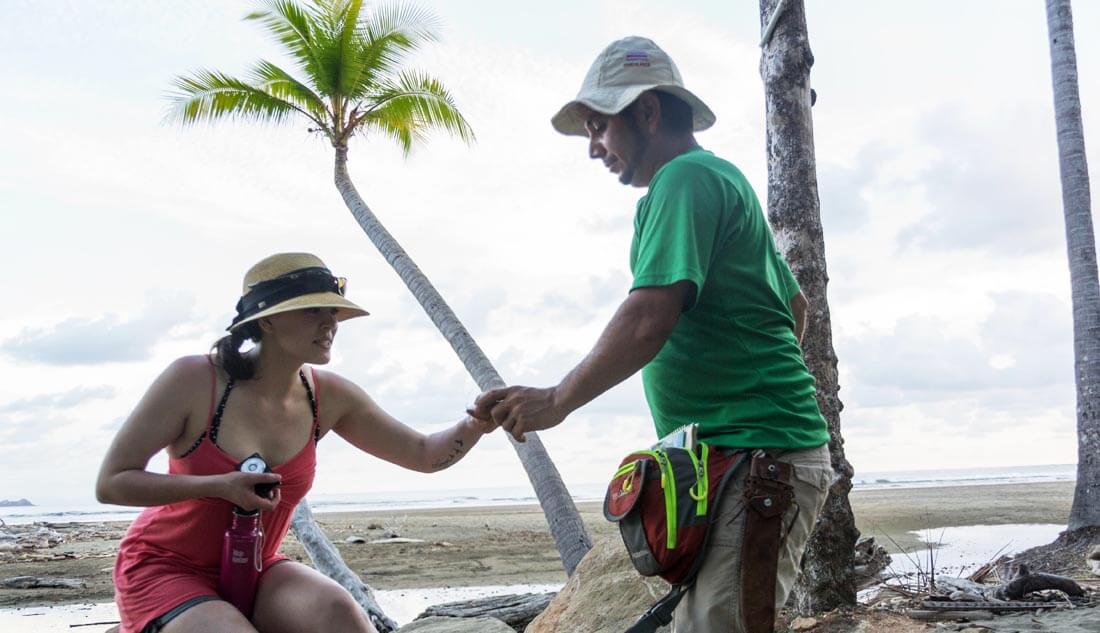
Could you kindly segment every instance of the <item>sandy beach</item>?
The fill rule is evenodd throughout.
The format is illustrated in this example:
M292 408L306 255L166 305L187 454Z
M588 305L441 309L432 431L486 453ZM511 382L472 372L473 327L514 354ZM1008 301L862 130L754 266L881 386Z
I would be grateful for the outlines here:
M427 587L561 583L566 580L541 511L536 505L385 512L316 514L318 521L350 565L369 585L382 590ZM850 499L862 534L875 536L892 551L896 547L887 536L904 548L922 548L921 541L911 532L951 526L1065 523L1072 499L1073 483L1052 483L869 490L854 492ZM106 602L113 599L111 572L117 545L127 526L124 522L101 524L53 524L53 529L67 536L66 541L54 547L23 552L0 552L0 579L22 576L81 579L87 584L84 589L0 589L0 608L87 602ZM584 503L579 510L593 536L613 533L617 528L603 519L599 503ZM422 542L378 544L347 544L347 536L358 536L370 541L381 538L385 531ZM308 563L308 557L291 533L282 547L288 556Z

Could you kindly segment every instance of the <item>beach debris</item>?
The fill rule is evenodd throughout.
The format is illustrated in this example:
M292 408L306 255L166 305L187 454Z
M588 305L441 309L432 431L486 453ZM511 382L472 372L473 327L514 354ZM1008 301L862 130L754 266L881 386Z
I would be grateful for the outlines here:
M999 588L996 593L997 597L1008 600L1019 600L1029 593L1052 589L1057 590L1074 597L1083 597L1085 593L1084 589L1072 579L1067 577L1044 573L1031 573L1027 565L1022 564L1017 567L1017 575L1008 583Z
M1094 575L1100 576L1100 544L1091 547L1086 556L1086 561L1090 571Z
M983 596L977 594L964 591L955 591L950 594L949 598L953 601L973 601L975 602L983 600Z
M402 537L384 538L386 537L372 540L368 542L373 545L380 544L406 544L425 543L425 539L419 539Z
M802 631L809 631L818 625L818 619L811 617L797 617L790 623L789 627L791 631L801 632Z
M355 535L352 535L345 538L343 542L350 544L364 544L368 541L363 537Z
M86 587L86 583L82 580L67 578L46 578L30 576L18 576L0 580L0 587L11 589L57 588L70 589L81 589Z
M0 530L0 542L3 546L0 551L26 550L52 548L66 541L66 535L41 524L29 524L31 525L10 526Z
M416 620L399 629L397 633L512 633L514 629L501 621L490 617L464 618L433 616L423 619Z
M857 591L864 589L880 582L884 571L888 568L891 562L891 558L885 547L877 544L875 538L871 536L859 540L855 545L854 562L854 571L857 581Z
M996 596L996 592L1000 585L986 585L967 579L946 576L942 576L937 579L937 585L941 590L952 591L952 600L955 593L966 595L976 596L973 600L982 601L1001 601L1002 599ZM968 598L963 601L971 600Z
M535 594L515 594L495 596L431 606L418 616L416 620L436 616L460 618L474 618L491 617L503 622L516 631L523 631L534 618L546 608L556 594L551 592Z
M969 580L979 583L983 582L991 576L998 568L1011 560L1010 556L1000 556L1000 557L990 561L980 566L968 576Z
M385 539L392 539L399 538L400 534L394 529L390 528L385 528L380 538Z

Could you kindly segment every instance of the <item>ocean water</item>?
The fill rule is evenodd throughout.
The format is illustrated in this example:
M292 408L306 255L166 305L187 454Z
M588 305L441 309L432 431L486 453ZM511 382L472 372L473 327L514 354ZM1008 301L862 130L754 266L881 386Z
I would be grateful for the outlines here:
M867 472L857 472L853 478L853 489L857 490L893 488L905 488L974 485L988 485L1076 481L1076 464L1061 464L1059 465L1043 465L979 468Z
M309 498L314 513L365 511L401 511L432 508L472 507L537 504L537 499L529 486L419 491L387 491L341 494L312 493ZM1007 467L903 471L857 472L853 480L854 490L862 490L946 486L985 485L1075 481L1076 466L1071 464ZM0 507L0 520L8 524L23 524L37 522L83 522L128 521L136 517L141 509L101 504L90 501L78 501L71 503L17 507ZM576 502L603 500L605 483L590 483L569 486Z

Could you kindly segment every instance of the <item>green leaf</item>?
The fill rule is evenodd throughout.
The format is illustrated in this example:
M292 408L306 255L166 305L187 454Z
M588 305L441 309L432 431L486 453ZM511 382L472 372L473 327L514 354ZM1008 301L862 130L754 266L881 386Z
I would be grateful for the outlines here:
M201 70L190 76L177 77L173 84L177 91L168 94L173 106L167 118L189 124L226 118L278 123L302 111L292 103L257 88L242 80L215 71Z

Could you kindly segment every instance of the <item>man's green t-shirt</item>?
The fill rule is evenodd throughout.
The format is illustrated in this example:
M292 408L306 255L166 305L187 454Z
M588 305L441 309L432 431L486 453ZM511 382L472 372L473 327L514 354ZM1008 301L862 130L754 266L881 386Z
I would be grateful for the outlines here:
M660 437L687 423L699 423L701 437L716 445L746 448L800 449L818 447L830 439L815 399L814 379L805 366L795 334L789 300L800 291L786 263L779 254L757 198L747 180L735 166L702 149L693 149L664 164L654 175L647 194L638 202L630 260L634 279L631 289L692 281L696 291L669 338L656 357L643 370L644 390Z

